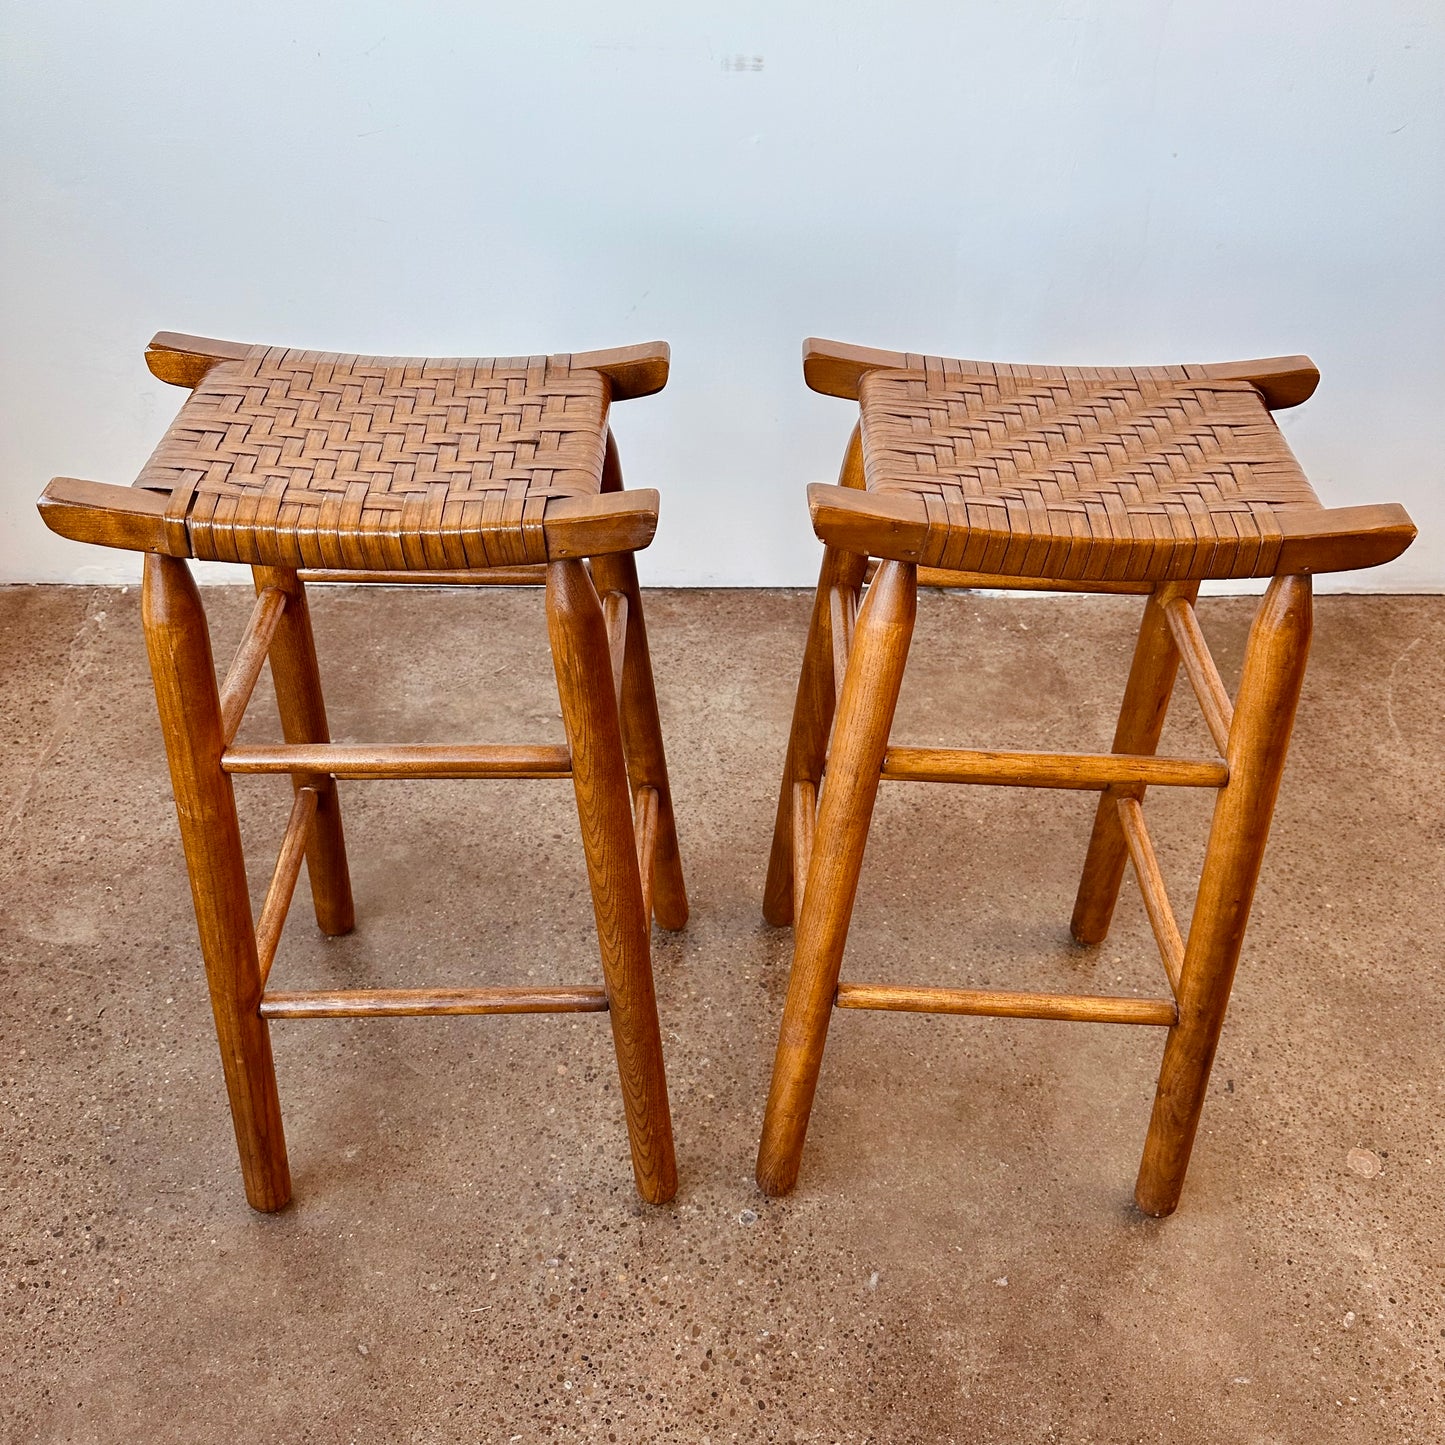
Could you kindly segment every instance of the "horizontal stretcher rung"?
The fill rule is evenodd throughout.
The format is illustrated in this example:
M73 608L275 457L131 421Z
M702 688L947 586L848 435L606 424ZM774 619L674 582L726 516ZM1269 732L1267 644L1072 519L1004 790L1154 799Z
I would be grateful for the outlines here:
M1165 1026L1177 1023L1177 1008L1172 1000L957 989L941 987L839 983L835 998L836 1007L845 1008Z
M396 585L481 586L546 585L546 564L523 564L496 568L411 570L305 569L298 574L304 582L321 582Z
M1228 767L1224 762L1116 754L1065 754L889 747L883 761L882 778L892 780L1102 790L1110 786L1131 783L1220 788L1228 782Z
M604 987L590 986L529 988L511 987L399 990L364 990L264 993L259 1010L262 1018L315 1018L594 1012L607 1011L609 1004Z
M404 745L278 744L232 748L222 755L222 766L227 772L242 774L275 773L327 774L352 779L419 778L446 779L513 778L565 778L571 775L570 755L566 746L494 745Z

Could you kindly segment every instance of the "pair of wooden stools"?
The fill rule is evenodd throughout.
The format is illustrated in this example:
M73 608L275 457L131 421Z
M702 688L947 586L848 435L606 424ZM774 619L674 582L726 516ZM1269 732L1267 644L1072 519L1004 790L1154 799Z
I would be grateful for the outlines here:
M146 354L153 373L192 392L132 488L57 478L40 501L46 523L68 538L145 552L142 614L247 1196L262 1211L283 1207L291 1190L269 1035L270 1019L389 1015L607 1011L611 1020L637 1188L652 1203L670 1199L678 1183L649 950L650 922L681 929L687 906L634 557L656 530L657 492L625 491L607 417L610 402L660 391L669 371L665 344L578 355L469 360L362 357L233 344L161 333ZM861 407L838 485L809 488L813 525L825 548L787 753L764 906L771 923L796 923L795 953L757 1165L760 1186L778 1194L794 1185L833 1006L1159 1025L1169 1031L1135 1198L1157 1216L1176 1207L1235 970L1291 732L1311 633L1311 573L1376 566L1402 553L1415 531L1401 507L1322 508L1269 414L1307 399L1319 377L1305 358L1145 369L1013 367L808 342L803 363L808 385ZM336 783L337 778L572 778L602 954L602 986L273 992L266 984L303 859L322 931L346 934L354 918ZM1127 860L1132 861L1169 981L1168 997L1065 996L839 982L840 968L876 791L883 779L1087 789L1102 794L1071 924L1081 944L1105 938ZM305 581L543 584L566 746L338 745L329 741ZM890 746L889 731L910 644L918 584L1137 593L1148 600L1110 754L1006 753ZM1167 899L1141 806L1150 784L1218 790L1193 920L1183 936ZM231 781L233 774L288 773L295 799L268 891L254 921ZM1233 705L1212 662L1193 609L1202 578L1268 578ZM258 599L234 661L220 686L189 557L251 565ZM1160 758L1155 749L1181 661L1220 757ZM236 747L240 719L269 658L285 743Z

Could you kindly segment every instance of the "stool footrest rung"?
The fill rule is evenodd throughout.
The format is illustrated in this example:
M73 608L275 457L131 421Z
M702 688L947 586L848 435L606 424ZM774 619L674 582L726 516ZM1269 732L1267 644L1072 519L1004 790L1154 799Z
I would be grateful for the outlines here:
M591 986L525 988L513 987L395 990L356 990L264 993L259 1008L261 1017L270 1019L595 1012L607 1011L609 1004L605 989L601 985Z
M1116 785L1133 784L1220 788L1228 782L1229 770L1225 762L1116 754L1066 754L901 747L890 747L883 758L882 777L889 780L1100 790Z
M280 744L227 749L220 762L226 772L236 774L290 773L297 774L322 774L351 779L451 779L566 778L571 776L570 750L564 745L402 745Z
M1177 1021L1177 1007L1172 1000L961 989L927 986L839 983L835 997L835 1007L844 1008L1146 1025L1172 1027Z

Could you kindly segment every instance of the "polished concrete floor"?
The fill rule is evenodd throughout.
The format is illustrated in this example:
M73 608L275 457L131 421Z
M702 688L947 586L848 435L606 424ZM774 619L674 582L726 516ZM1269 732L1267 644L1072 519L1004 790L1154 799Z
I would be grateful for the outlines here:
M873 1014L836 1014L799 1189L783 1201L761 1197L751 1171L791 945L758 914L774 795L809 599L799 592L659 592L647 599L694 917L654 944L682 1182L671 1206L643 1207L632 1188L606 1019L596 1016L295 1022L273 1028L295 1185L292 1207L267 1218L242 1197L132 588L0 590L0 857L0 1438L21 1442L397 1441L1434 1442L1445 1438L1445 598L1323 598L1294 750L1182 1208L1165 1222L1138 1215L1130 1200L1162 1039L1149 1029ZM597 979L590 910L567 783L343 783L359 925L346 940L320 938L301 889L273 978L288 987ZM1091 794L887 786L880 799L844 977L1145 993L1159 990L1160 968L1132 882L1104 947L1075 949L1066 928L1093 802ZM337 739L561 740L539 593L329 590L313 602ZM1107 749L1138 605L1126 599L1018 599L926 594L895 738L927 744ZM1178 909L1188 912L1208 818L1207 796L1151 794L1151 822ZM288 803L284 781L238 785L259 897ZM1252 603L1237 598L1201 608L1227 680L1236 676ZM240 588L207 593L223 658L250 607ZM1179 696L1169 733L1180 750L1207 743L1191 699ZM245 735L275 736L266 683Z

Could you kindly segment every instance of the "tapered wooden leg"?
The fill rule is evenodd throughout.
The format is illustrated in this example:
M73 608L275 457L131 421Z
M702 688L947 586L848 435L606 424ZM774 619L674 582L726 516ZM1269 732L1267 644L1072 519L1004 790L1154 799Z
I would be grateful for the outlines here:
M231 781L219 764L223 748L220 706L209 634L197 587L184 560L149 553L145 558L142 616L226 1082L248 1200L258 1211L278 1210L289 1201L291 1189L268 1027L258 1014L261 986L245 866Z
M1165 1216L1177 1207L1231 990L1286 757L1312 633L1312 586L1307 576L1286 576L1273 579L1252 626L1229 739L1230 781L1219 793L1183 963L1178 999L1179 1021L1169 1032L1136 1190L1138 1207L1150 1215Z
M283 591L288 599L269 652L283 735L288 743L329 743L328 725L305 587L293 569L255 567L253 571L257 592L269 586ZM336 780L327 774L293 774L293 788L310 787L317 795L317 810L307 849L307 866L318 926L329 936L345 935L354 928L354 910Z
M648 641L634 555L627 552L591 559L592 575L598 592L621 591L628 599L621 709L621 728L631 789L654 788L658 795L657 839L653 865L652 889L653 911L660 926L673 931L686 926L688 907Z
M797 923L793 961L756 1171L759 1185L767 1194L784 1194L795 1184L816 1086L869 827L916 615L916 568L910 564L889 561L879 567L857 619L821 801L808 880Z
M592 581L580 560L550 562L546 592L549 636L572 763L574 785L591 889L637 1189L647 1202L664 1203L676 1193L677 1173L650 955L650 930L645 911L619 714L613 684L605 621Z
M1165 604L1176 597L1193 601L1198 591L1198 582L1163 584L1147 599L1113 743L1113 752L1151 756L1158 746L1180 660L1166 617ZM1120 797L1143 798L1145 787L1135 784L1107 788L1100 799L1071 921L1072 936L1082 944L1099 944L1107 935L1124 874L1128 853L1116 806Z
M765 920L779 927L794 921L793 803L795 783L806 782L817 786L822 779L836 697L830 595L835 586L857 592L862 585L868 559L828 547L824 553L797 691L778 802L763 907Z

